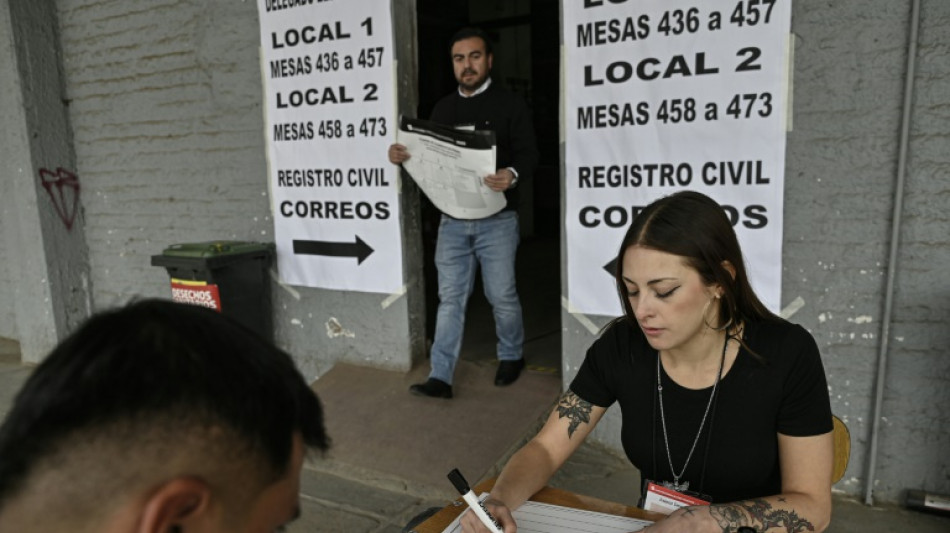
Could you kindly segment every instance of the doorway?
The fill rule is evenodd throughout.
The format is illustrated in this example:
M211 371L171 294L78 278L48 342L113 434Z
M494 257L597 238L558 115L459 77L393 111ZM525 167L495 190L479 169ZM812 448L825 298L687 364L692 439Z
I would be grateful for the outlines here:
M428 118L436 101L457 88L449 56L449 40L458 28L475 25L485 31L493 41L494 53L492 81L523 97L532 113L540 158L534 178L524 185L519 210L521 237L516 266L517 286L522 303L525 329L524 353L529 369L559 374L561 357L560 296L560 163L558 110L559 96L559 3L555 0L417 0L417 15L419 69L417 118ZM496 364L494 321L478 277L468 305L461 359L486 364ZM434 251L440 213L423 197L421 213L423 233L424 271L426 282L426 336L430 343L434 331L438 298Z

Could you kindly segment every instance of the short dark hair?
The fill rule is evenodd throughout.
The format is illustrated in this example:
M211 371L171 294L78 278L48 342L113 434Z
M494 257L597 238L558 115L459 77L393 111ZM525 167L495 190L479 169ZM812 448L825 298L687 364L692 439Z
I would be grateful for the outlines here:
M138 438L171 442L221 430L239 454L253 458L247 468L258 471L263 478L279 479L289 468L295 434L300 434L306 446L325 451L330 443L324 429L321 403L295 366L290 356L242 325L220 313L204 308L151 298L93 316L55 348L27 379L0 430L0 508L28 484L30 476L58 455L68 455L71 446L85 439L109 440L128 439L128 447L139 445ZM173 434L138 435L156 428ZM102 458L102 469L111 469L109 458ZM114 469L125 469L129 465L115 465Z
M761 303L751 287L736 234L722 207L710 197L696 191L681 191L654 201L636 216L623 239L617 256L615 277L617 289L627 319L636 326L636 320L623 278L623 256L628 248L637 245L683 257L691 268L696 270L706 285L717 283L723 288L719 306L720 327L727 327L740 322L752 320L770 321L779 319ZM727 260L735 270L734 277L722 264Z
M449 52L451 53L455 43L470 38L479 38L484 42L485 48L485 53L489 55L493 54L492 43L487 33L480 29L475 27L463 27L456 32L452 37L449 44Z

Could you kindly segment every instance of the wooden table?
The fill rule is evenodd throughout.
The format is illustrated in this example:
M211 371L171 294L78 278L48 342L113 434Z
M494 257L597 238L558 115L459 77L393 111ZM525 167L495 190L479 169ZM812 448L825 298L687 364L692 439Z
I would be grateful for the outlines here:
M655 521L665 518L665 515L625 505L550 487L545 487L529 499L533 501L578 509L605 513L639 519ZM460 497L412 530L418 533L441 533L459 515L468 508L464 501ZM491 478L473 487L473 491L478 495L484 492L489 492L495 483L496 478Z

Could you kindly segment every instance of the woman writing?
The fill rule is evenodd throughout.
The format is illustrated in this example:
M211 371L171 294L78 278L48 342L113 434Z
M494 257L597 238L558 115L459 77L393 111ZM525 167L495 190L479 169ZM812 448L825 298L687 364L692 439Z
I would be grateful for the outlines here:
M777 531L787 532L824 531L831 513L832 420L825 376L816 343L807 331L770 313L750 287L736 235L721 206L701 193L683 191L653 202L634 220L620 247L616 280L625 315L609 325L590 349L572 384L537 435L511 458L493 488L485 505L509 533L517 531L511 512L546 484L550 477L584 441L614 401L620 405L622 419L621 440L626 454L644 479L712 503L679 508L644 532L698 532ZM475 516L469 512L462 519L464 532L486 531Z

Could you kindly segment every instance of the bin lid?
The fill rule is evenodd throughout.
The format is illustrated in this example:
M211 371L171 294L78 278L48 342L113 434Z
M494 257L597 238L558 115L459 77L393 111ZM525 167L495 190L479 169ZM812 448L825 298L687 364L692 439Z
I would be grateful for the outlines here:
M272 249L272 243L265 243L241 241L209 241L200 242L173 244L163 250L162 256L183 258L204 259L251 254L269 254Z

